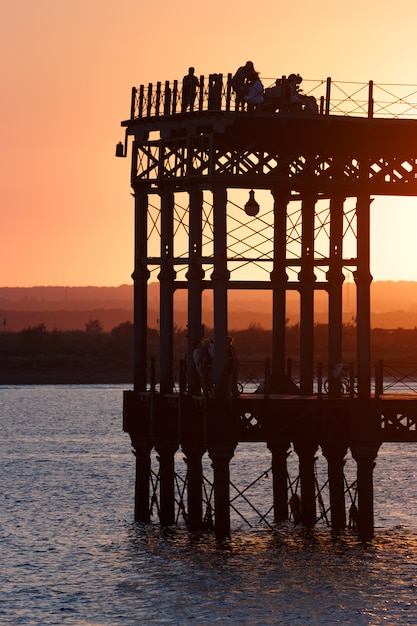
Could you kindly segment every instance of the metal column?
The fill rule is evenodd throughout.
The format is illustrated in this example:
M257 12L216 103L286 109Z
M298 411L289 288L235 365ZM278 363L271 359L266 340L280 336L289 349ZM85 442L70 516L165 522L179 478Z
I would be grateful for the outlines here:
M272 377L270 389L272 393L285 391L286 344L286 285L288 281L288 277L286 273L286 225L288 198L287 194L273 190L272 192L274 199L274 255L273 270L270 274L272 290Z
M147 282L150 274L147 265L147 220L148 198L146 191L140 187L135 188L135 244L134 271L132 275L134 283L134 387L135 391L143 391L146 389L147 377L146 362L147 364Z
M161 393L171 393L173 382L173 331L174 309L173 296L174 298L174 283L176 274L172 264L173 258L173 224L174 194L169 187L162 190L161 195L161 269L158 277L160 281L160 387Z
M342 363L342 288L344 280L343 267L343 212L344 198L339 196L331 197L330 206L330 236L329 269L326 276L328 283L329 306L328 307L328 322L329 334L328 339L329 389L330 395L335 396L339 395L341 391L340 382L340 377L333 377L333 369L336 364Z
M354 274L354 278L357 289L357 356L358 378L358 393L360 397L366 397L370 395L371 381L370 330L370 287L372 280L372 276L370 272L370 205L372 201L368 194L363 194L357 197L357 269Z
M203 193L198 187L191 187L190 192L189 217L189 267L186 277L188 281L188 331L187 354L187 381L189 393L200 393L200 384L193 363L193 353L196 342L200 340L202 336L202 281L204 277L204 272L201 265L202 243L202 213Z
M227 246L226 223L227 191L225 185L216 185L213 190L214 232L214 270L212 277L214 288L214 348L215 352L214 367L214 374L215 394L216 398L227 398L230 394L230 383L228 373L228 345L227 341L228 329L228 282L230 275L227 266Z
M303 199L302 206L302 243L301 268L299 273L300 287L300 387L301 393L307 394L311 394L313 390L314 364L314 285L316 278L314 271L314 228L315 206L316 198L314 194L309 194Z

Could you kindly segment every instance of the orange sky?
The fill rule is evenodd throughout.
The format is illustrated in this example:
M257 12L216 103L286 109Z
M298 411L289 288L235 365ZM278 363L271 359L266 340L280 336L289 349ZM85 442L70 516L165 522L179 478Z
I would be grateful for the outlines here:
M417 84L415 21L415 0L403 0L396 9L392 2L353 0L347 5L325 0L318 4L302 0L289 6L270 0L259 3L214 0L209 4L197 1L145 3L132 0L15 0L2 3L1 40L3 48L1 56L1 176L0 286L71 285L117 285L130 282L133 265L133 204L129 183L129 159L115 159L115 143L123 138L120 121L129 117L131 87L142 83L180 79L191 64L199 74L232 72L250 57L265 80L298 71L306 79L332 79L342 81ZM372 211L372 272L376 280L417 280L417 200L376 199Z

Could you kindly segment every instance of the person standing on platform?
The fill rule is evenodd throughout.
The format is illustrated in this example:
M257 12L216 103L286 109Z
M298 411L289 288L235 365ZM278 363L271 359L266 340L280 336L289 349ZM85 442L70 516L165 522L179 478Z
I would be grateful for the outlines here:
M199 86L199 82L198 78L194 74L195 70L194 67L190 67L187 75L184 76L182 86L182 112L186 112L188 106L192 112L194 108L194 104L197 93L197 89Z
M231 86L236 96L236 110L243 109L244 103L244 98L247 92L247 81L249 74L255 71L254 68L253 62L247 61L245 65L238 68L231 81Z

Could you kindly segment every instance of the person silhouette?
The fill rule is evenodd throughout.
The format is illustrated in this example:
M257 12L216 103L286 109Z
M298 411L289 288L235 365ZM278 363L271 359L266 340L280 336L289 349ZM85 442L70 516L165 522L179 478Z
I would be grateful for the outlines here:
M189 67L188 74L184 76L182 86L182 112L186 111L188 107L193 111L197 90L199 86L199 82L198 78L194 75L195 69L194 67Z
M236 99L236 110L238 110L244 106L244 98L247 92L247 83L248 77L251 73L255 71L254 66L252 61L247 61L245 65L238 68L238 69L231 80L231 87L235 93Z
M264 86L260 80L257 72L253 71L248 74L247 79L247 92L243 99L247 103L248 111L253 111L257 109L259 105L264 102Z

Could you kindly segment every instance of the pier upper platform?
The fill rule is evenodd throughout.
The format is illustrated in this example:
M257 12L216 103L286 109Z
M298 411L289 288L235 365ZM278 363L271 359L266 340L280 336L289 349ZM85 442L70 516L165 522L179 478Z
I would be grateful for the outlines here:
M133 175L136 183L152 189L160 183L175 179L177 189L186 188L191 178L196 182L219 181L231 188L244 186L250 188L288 187L292 194L300 194L312 188L317 189L319 197L330 197L336 188L350 198L362 192L374 195L417 195L417 87L410 85L385 85L333 82L330 78L320 81L303 81L304 95L317 101L317 113L313 114L302 108L294 113L284 102L271 104L267 100L254 111L239 110L231 84L231 76L212 75L208 78L201 76L195 100L185 111L182 105L183 94L179 81L145 85L132 89L131 117L121 123L126 129L125 142L117 146L117 156L126 156L129 136L135 139L137 151L136 166ZM314 151L315 166L306 165Z
M315 80L306 79L302 81L302 92L307 96L312 97L316 100L319 114L349 117L413 120L417 119L417 85L407 84L379 84L372 81L365 83L346 81L334 81L329 77L325 79ZM186 113L198 113L214 111L229 112L237 111L236 98L232 88L232 75L213 74L208 77L199 76L199 84L193 104L184 111L182 105L183 96L181 84L178 80L153 83L132 88L130 118L122 123L123 126L129 125L135 120L145 121L153 118L170 117ZM262 79L265 89L271 88L275 83L277 78ZM266 100L259 108L257 112L271 112L271 107ZM285 81L286 76L278 78ZM281 109L279 104L276 110Z

